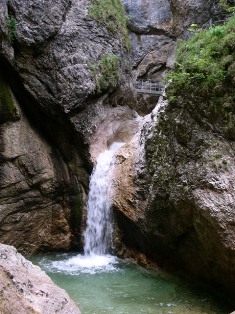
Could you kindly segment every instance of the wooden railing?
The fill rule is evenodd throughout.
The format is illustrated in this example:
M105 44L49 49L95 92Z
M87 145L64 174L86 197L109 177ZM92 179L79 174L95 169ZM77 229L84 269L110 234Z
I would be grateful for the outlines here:
M162 95L164 88L164 86L158 82L156 82L149 80L137 80L135 86L136 92L142 94L149 94Z

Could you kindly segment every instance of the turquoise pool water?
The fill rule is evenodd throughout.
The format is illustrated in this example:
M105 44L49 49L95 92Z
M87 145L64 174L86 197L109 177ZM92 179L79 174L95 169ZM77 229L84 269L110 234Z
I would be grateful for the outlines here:
M109 256L87 258L79 255L71 254L49 254L36 256L31 258L32 262L40 266L52 279L57 285L65 289L78 306L83 314L169 314L173 313L182 314L187 313L196 314L228 314L231 310L222 302L218 303L218 298L216 298L203 288L197 286L189 285L175 278L160 271L146 269L128 262Z

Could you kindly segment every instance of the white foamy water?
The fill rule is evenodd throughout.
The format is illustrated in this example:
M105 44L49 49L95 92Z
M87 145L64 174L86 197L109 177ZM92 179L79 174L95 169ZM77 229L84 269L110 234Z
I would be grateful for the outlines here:
M98 156L96 165L91 176L89 190L87 209L87 226L84 235L84 251L85 255L104 255L110 253L112 234L112 225L110 205L111 182L115 152L125 143L115 142L110 146L109 150L106 150Z
M84 273L93 274L103 272L110 272L117 271L116 264L118 263L118 259L115 257L110 255L106 255L102 256L96 255L85 256L80 254L73 257L62 259L56 261L44 260L41 261L41 266L48 271L59 273L63 273L73 275L79 275L80 273Z

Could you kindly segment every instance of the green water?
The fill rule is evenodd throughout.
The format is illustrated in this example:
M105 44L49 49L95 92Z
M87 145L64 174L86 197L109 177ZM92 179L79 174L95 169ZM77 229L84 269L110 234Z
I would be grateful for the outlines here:
M31 258L32 262L38 265L47 272L47 273L57 285L65 289L78 306L83 314L156 314L168 314L173 313L181 314L186 313L199 314L228 314L231 310L224 304L218 304L213 296L207 290L197 287L188 285L177 279L158 271L146 269L121 260L111 258L105 266L91 267L84 268L83 261L80 264L80 259L71 254L57 254L55 255L42 255Z

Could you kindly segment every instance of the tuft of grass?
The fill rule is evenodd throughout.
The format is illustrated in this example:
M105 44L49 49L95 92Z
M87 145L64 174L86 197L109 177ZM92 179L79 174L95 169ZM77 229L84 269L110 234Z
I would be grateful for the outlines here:
M130 40L128 35L127 22L127 16L125 15L125 11L123 3L121 0L92 0L92 4L88 10L89 15L93 18L99 23L105 26L110 31L115 35L119 35L125 48L130 49Z
M225 0L219 0L218 5L219 3L219 6L221 9L226 11L230 13L233 12L234 12L235 6L235 1L233 0L232 1L230 0L231 1Z

